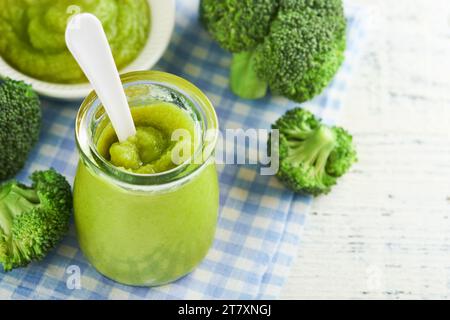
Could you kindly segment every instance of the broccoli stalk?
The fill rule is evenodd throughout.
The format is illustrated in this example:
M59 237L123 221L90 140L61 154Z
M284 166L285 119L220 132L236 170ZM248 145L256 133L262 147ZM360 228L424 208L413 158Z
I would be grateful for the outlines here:
M71 188L65 178L53 170L36 172L30 177L33 182L32 187L28 187L15 181L9 182L0 187L0 262L6 272L15 268L25 266L34 260L41 260L52 249L67 232L72 208L72 201Z
M240 97L246 99L258 99L266 96L268 88L268 82L260 78L257 73L255 67L256 60L254 58L255 52L248 51L244 52L233 54L230 77L230 85L233 92Z
M294 166L298 166L302 164L311 167L310 174L314 176L314 178L321 180L325 173L325 169L328 159L336 144L336 139L335 135L331 129L325 126L321 126L313 131L306 137L301 140L288 140L289 152L286 161L288 161Z
M272 127L279 130L280 136L280 142L278 155L280 160L280 167L277 175L280 181L295 192L317 195L329 192L339 177L346 173L351 166L357 159L351 136L344 129L323 125L311 112L298 108L289 111L275 123Z

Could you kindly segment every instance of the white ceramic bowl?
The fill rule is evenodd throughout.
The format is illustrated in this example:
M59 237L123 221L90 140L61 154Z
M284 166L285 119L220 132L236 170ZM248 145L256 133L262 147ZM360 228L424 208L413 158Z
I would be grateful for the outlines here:
M151 10L151 29L146 46L136 60L119 72L124 73L134 71L148 70L154 66L159 60L169 45L175 22L175 0L148 0ZM32 85L36 92L44 96L60 99L73 100L83 99L93 90L88 83L84 84L56 84L43 81L32 78L16 70L9 65L0 57L0 76L12 78L16 80L22 80Z

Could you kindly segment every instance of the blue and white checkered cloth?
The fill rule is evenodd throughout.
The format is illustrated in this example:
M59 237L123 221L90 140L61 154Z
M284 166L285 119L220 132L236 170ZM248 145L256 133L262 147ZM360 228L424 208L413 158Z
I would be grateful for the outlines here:
M258 166L244 165L225 165L218 168L220 176L220 216L214 244L205 260L193 273L172 284L155 288L131 287L116 283L102 276L88 263L79 248L73 226L64 241L44 260L9 273L0 272L0 298L11 299L265 299L278 297L297 252L302 227L312 198L295 195L282 187L274 177L260 176ZM216 108L222 130L229 128L255 128L268 129L275 120L295 104L283 98L268 97L257 101L244 101L233 95L228 88L228 78L230 55L219 48L199 25L197 15L198 0L178 0L177 23L171 45L156 68L184 77L198 86L209 96ZM72 103L48 100L43 102L44 124L40 142L33 152L25 169L17 177L26 182L29 174L35 170L53 167L73 181L78 159L74 138L74 120L80 103ZM346 11L349 21L347 61L327 91L315 100L304 105L330 123L334 122L339 111L360 41L364 34L364 18L362 10L348 5ZM67 272L68 266L78 266L81 271L81 289L69 289L66 282L70 276Z

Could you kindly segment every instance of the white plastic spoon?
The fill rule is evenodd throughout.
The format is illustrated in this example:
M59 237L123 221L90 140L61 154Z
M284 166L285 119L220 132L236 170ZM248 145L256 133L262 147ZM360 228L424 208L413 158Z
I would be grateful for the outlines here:
M120 78L104 29L99 19L95 15L84 13L75 16L71 19L67 27L65 36L67 45L70 51L78 63L96 92L108 115L120 142L124 141L131 136L136 135L136 130L125 93Z

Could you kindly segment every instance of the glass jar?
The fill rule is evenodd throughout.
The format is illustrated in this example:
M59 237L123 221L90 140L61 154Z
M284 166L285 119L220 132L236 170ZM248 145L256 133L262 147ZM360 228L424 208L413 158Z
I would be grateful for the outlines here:
M98 271L107 277L124 284L144 286L155 286L171 282L189 273L203 260L212 244L216 227L219 203L219 190L217 174L213 159L217 136L218 123L215 111L210 101L199 89L184 79L162 72L151 71L129 73L121 77L131 108L165 102L173 104L187 113L195 122L199 139L191 158L172 170L157 174L136 174L115 167L97 151L97 142L109 120L97 96L92 92L82 104L76 119L76 138L80 159L74 185L74 205L76 229L80 247L87 258Z

